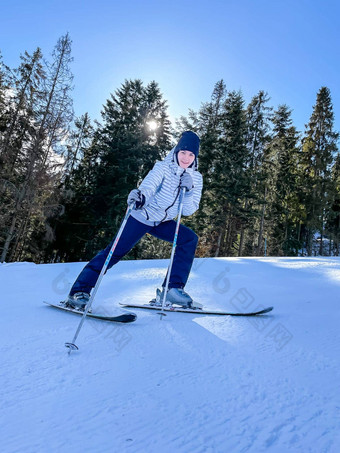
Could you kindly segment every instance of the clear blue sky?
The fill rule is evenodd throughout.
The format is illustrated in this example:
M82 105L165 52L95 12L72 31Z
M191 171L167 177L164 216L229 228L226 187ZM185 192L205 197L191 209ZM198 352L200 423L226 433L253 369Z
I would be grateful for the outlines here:
M267 91L275 108L284 102L293 109L294 123L300 131L309 120L319 87L324 86L330 87L334 108L336 129L340 130L340 2L333 0L176 0L169 1L155 0L30 0L12 0L2 3L0 21L0 47L5 63L13 68L19 64L19 55L26 50L31 53L39 46L47 58L60 36L69 32L73 42L74 104L76 116L88 112L92 118L100 119L100 111L107 98L128 78L140 78L146 83L156 80L169 106L169 113L172 118L187 114L189 108L198 109L202 103L209 100L215 83L223 78L229 91L241 89L247 102L261 89Z

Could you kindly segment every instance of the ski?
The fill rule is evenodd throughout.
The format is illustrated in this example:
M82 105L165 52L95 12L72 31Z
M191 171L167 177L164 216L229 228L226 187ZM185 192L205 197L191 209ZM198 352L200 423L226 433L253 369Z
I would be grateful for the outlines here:
M273 310L273 307L269 307L261 309L251 312L231 312L211 311L198 308L196 309L188 309L172 306L170 307L165 307L163 311L172 312L179 312L195 314L211 315L234 316L253 316L262 315L268 313ZM160 305L142 304L124 303L120 303L121 306L132 308L136 308L156 310L160 311L162 307Z
M113 316L97 314L92 312L88 312L87 317L96 319L106 321L121 323L128 323L133 322L137 319L137 315L133 313L123 313L119 315ZM64 311L80 315L82 315L85 313L83 311L71 308L61 304L55 304L45 301L44 303L54 308L60 309Z

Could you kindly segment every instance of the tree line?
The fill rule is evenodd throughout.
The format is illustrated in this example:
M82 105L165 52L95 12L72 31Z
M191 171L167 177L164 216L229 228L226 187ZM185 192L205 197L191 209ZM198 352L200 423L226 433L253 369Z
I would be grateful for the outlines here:
M124 215L128 192L138 185L157 160L164 158L184 130L196 131L202 140L198 165L205 181L200 209L192 216L182 220L197 232L200 238L197 256L264 256L339 255L340 213L340 162L338 148L338 134L334 129L334 116L330 90L326 87L320 87L304 132L298 131L292 121L292 111L287 105L271 106L268 93L259 90L247 106L241 91L228 90L222 79L214 85L210 101L202 103L198 111L191 110L171 125L166 102L156 81L145 84L140 80L126 80L107 100L101 113L101 122L91 120L87 112L75 119L72 104L71 39L67 33L59 39L49 59L44 58L39 48L31 54L24 52L18 68L12 69L5 65L0 57L0 262L20 261L51 262L88 260L112 239ZM168 257L169 247L147 235L128 256L135 259Z

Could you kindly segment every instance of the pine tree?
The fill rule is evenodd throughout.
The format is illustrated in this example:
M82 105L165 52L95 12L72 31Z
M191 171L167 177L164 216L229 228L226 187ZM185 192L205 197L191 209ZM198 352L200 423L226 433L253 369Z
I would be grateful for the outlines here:
M6 177L11 176L18 165L18 160L23 152L23 146L28 139L29 131L34 121L34 110L37 103L39 90L45 75L42 65L42 56L41 51L38 47L32 56L27 52L20 56L21 62L19 68L14 71L15 79L15 86L8 92L9 100L8 104L10 112L10 116L8 115L6 127L1 144L0 153L5 164L4 172Z
M200 239L198 247L198 255L205 256L216 253L218 237L215 222L215 211L216 194L213 187L215 179L214 171L221 143L221 138L223 131L223 121L224 107L227 93L224 81L220 80L215 85L209 102L204 103L197 113L190 111L187 122L182 120L182 126L181 131L188 129L195 131L200 137L200 152L198 160L199 166L199 170L203 175L204 181L200 208L195 215L185 220L186 224L194 229L200 235Z
M157 160L163 158L165 153L170 147L170 123L166 112L167 108L157 84L153 82L144 87L140 80L128 80L107 100L102 113L102 123L95 132L91 145L84 153L79 165L70 175L70 197L63 220L64 226L68 231L68 248L64 246L60 240L61 229L57 228L56 254L63 259L89 259L112 239L120 223L126 208L126 202L129 192L138 185ZM134 250L135 256L142 256L142 245ZM157 128L153 129L149 126L156 124Z
M94 176L98 163L98 151L95 145L95 132L88 113L86 113L80 117L74 120L74 126L71 130L66 145L67 150L64 171L61 178L61 197L60 202L63 212L62 216L55 216L48 219L50 225L53 232L53 240L46 249L45 254L45 260L50 261L63 260L63 251L67 250L68 254L71 258L79 253L79 243L73 239L75 233L79 238L83 234L81 230L88 227L88 225L91 220L87 213L87 207L85 193L88 197L94 180Z
M204 177L204 187L200 209L190 222L200 235L199 253L206 255L234 255L239 253L239 233L241 224L244 220L243 213L244 197L247 191L247 178L246 174L247 150L245 143L246 128L243 95L237 92L227 93L224 81L219 81L215 86L210 102L203 104L198 115L199 123L199 132L201 136L201 148L199 160L201 171Z
M274 185L274 189L272 192L272 202L270 208L270 222L272 225L272 229L269 242L270 253L274 255L297 255L299 249L301 245L299 238L299 228L302 221L303 212L300 201L300 192L299 155L300 151L299 142L299 135L292 124L291 111L286 105L280 105L272 117L273 129L273 137L268 147L270 154L274 157L275 167L275 171L273 171Z
M244 101L241 93L233 91L228 93L224 106L223 119L223 133L221 139L221 144L219 158L214 167L215 179L213 186L215 190L216 200L218 200L215 211L215 215L218 220L218 226L219 234L216 255L229 256L240 253L240 234L241 226L244 222L244 202L249 190L249 182L246 167L248 159L248 153L246 145L246 121L244 107Z
M244 208L251 220L252 220L247 230L246 253L251 255L255 254L260 255L263 249L263 241L265 216L268 199L269 188L267 182L267 178L272 170L271 158L266 151L271 138L270 135L270 116L272 108L267 106L269 99L268 94L263 91L259 91L257 95L253 97L247 109L247 144L249 156L248 167L249 174L252 184L251 190L245 204Z
M334 117L330 91L327 87L322 87L318 92L315 106L306 130L302 145L302 161L304 189L304 203L306 211L305 232L306 249L309 256L312 255L314 238L315 234L320 234L320 244L318 253L323 254L323 243L326 214L333 202L331 195L332 191L331 172L337 150L337 143L338 135L334 130Z
M18 69L14 70L7 91L6 127L2 136L0 153L3 164L1 170L1 208L5 213L1 226L0 241L3 250L0 261L5 259L13 239L18 238L17 229L20 218L20 211L23 198L22 193L22 188L27 166L28 153L27 148L30 138L30 132L34 126L34 108L37 104L39 89L45 76L41 61L43 57L39 48L31 56L26 52L20 57L22 61Z
M102 171L98 173L97 184L99 190L96 202L98 217L102 221L98 225L98 230L105 231L99 247L105 246L104 241L108 242L117 228L126 207L126 200L129 192L140 183L147 173L152 167L156 160L164 157L164 152L170 148L170 137L169 122L166 111L166 104L162 99L158 86L153 82L145 88L140 80L126 81L106 105L103 112L104 125L99 134L99 141L102 152L101 159L101 165ZM150 120L156 122L158 126L155 131L151 131L149 125ZM137 247L136 252L141 249Z
M340 243L340 154L338 153L336 157L334 165L332 169L332 175L331 175L333 191L333 202L330 208L327 213L326 218L326 231L329 236L331 242L333 240L333 247L330 247L329 255L330 254L334 253L334 255L339 256L340 252L339 241Z
M10 164L21 172L10 211L10 222L4 236L3 249L1 257L2 262L9 256L9 260L16 260L26 256L26 259L37 257L37 251L40 247L34 245L33 236L40 243L45 230L51 230L46 223L46 216L59 205L57 183L62 165L56 154L59 150L61 140L66 136L69 123L72 116L71 100L69 94L71 87L72 76L69 70L71 46L70 37L66 35L59 40L52 54L52 61L43 73L40 63L41 55L39 50L34 54L36 73L32 70L33 64L29 65L24 62L20 69L23 77L16 86L20 87L17 107L5 139L6 151L13 141L17 144L20 136L18 152L14 154L10 153L11 159ZM25 135L14 133L22 108L24 112L24 129ZM29 54L25 54L26 60Z

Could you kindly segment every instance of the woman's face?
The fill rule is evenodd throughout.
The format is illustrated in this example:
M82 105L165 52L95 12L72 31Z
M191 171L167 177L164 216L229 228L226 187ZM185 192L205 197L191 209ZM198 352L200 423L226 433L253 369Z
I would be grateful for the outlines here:
M189 167L193 162L195 158L195 154L190 151L184 150L180 150L177 156L180 167L185 169Z

